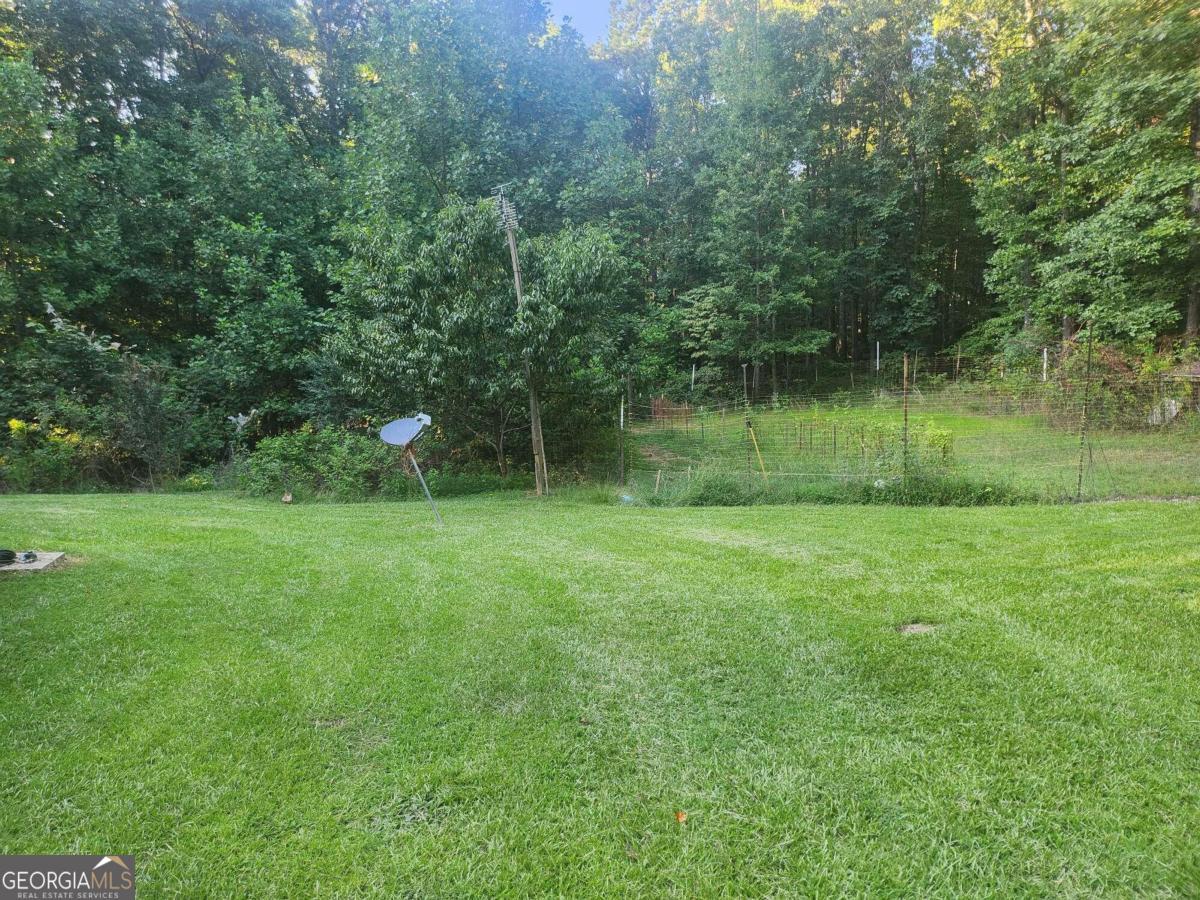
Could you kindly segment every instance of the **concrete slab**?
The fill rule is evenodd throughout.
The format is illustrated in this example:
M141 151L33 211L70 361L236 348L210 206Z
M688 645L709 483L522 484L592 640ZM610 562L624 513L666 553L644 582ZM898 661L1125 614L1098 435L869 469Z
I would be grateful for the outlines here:
M61 564L65 561L65 552L52 552L34 551L37 555L37 560L30 563L20 563L16 562L0 566L0 572L34 572L47 570Z

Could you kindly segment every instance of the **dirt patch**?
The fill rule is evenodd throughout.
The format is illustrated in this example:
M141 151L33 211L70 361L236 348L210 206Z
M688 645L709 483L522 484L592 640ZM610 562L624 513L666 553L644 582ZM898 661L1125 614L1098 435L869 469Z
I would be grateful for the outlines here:
M910 622L898 626L897 630L900 634L905 635L926 634L936 631L940 626L934 623L922 622Z
M682 456L659 446L653 445L643 445L638 448L641 455L649 462L659 465L667 465L681 461L687 461L687 457Z

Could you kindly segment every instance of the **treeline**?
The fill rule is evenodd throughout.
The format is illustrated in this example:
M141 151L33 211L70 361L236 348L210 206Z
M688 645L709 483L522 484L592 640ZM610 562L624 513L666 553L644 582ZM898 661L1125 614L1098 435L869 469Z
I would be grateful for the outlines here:
M968 346L977 354L1071 338L1084 325L1104 340L1173 351L1200 332L1200 21L1186 0L841 0L813 3L628 0L615 4L609 40L592 49L533 0L11 0L0 2L0 408L29 441L30 425L100 455L90 463L105 480L144 481L227 459L235 446L302 425L355 425L422 407L435 415L458 459L527 467L526 364L542 396L552 461L581 453L625 386L683 384L695 365L699 390L750 373L756 392L786 389L822 365L868 360L877 340L890 350ZM517 313L508 248L488 196L502 183L518 208L526 305Z

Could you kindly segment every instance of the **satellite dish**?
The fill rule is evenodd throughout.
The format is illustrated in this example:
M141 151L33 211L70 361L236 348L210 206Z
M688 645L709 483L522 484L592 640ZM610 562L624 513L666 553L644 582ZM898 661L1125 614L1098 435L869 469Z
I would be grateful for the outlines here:
M413 417L394 420L383 427L380 432L380 439L387 444L403 448L420 482L426 497L439 525L444 524L412 451L411 446L431 422L431 418L427 414L419 413Z
M416 440L427 426L431 424L431 419L427 414L419 413L415 417L398 419L390 422L381 429L380 434L381 439L387 444L406 448Z

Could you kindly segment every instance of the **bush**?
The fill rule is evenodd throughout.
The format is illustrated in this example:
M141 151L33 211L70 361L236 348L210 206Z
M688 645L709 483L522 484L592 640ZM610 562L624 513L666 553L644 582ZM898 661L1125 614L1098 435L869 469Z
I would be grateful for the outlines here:
M185 493L194 493L212 490L216 486L213 476L207 472L194 472L170 485L174 491Z
M104 481L103 474L112 462L112 450L102 442L60 426L29 422L14 418L7 421L7 428L0 435L0 489L9 492L57 492L93 488Z
M241 474L241 486L249 493L259 495L281 494L289 490L294 496L325 495L338 499L360 499L380 492L382 487L401 465L398 452L379 441L377 437L340 428L317 429L307 425L300 430L263 439L245 462Z

